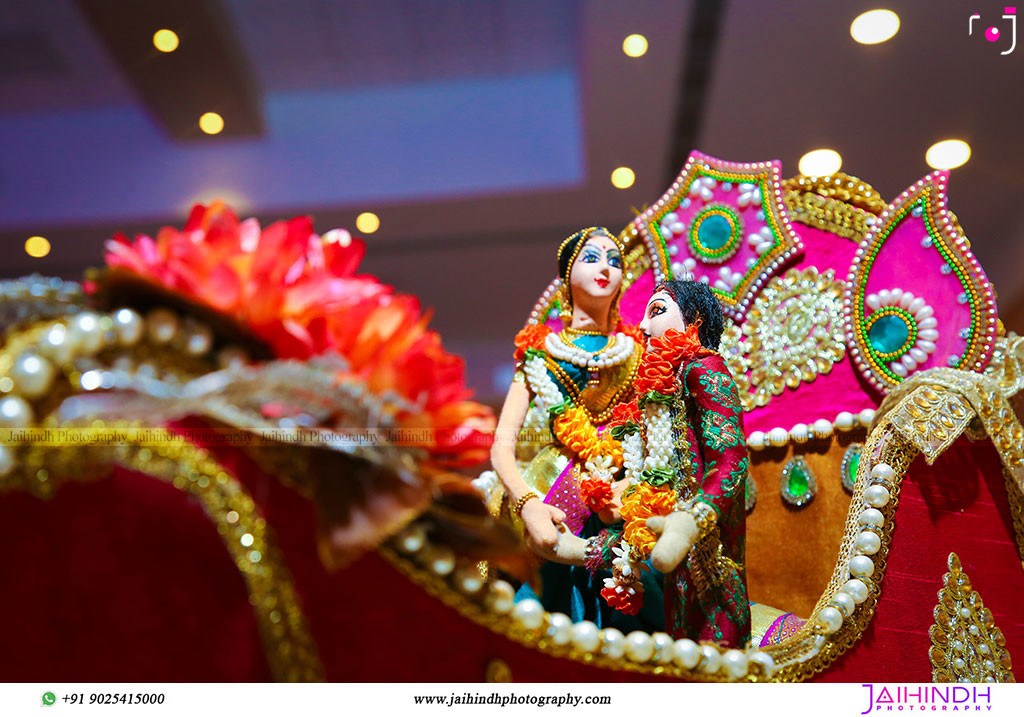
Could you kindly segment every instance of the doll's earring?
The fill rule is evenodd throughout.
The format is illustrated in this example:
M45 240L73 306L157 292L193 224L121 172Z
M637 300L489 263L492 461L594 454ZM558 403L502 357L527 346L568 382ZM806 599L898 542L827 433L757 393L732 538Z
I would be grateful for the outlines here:
M572 316L572 306L564 291L560 291L559 296L559 302L560 306L559 317L565 322L570 321Z

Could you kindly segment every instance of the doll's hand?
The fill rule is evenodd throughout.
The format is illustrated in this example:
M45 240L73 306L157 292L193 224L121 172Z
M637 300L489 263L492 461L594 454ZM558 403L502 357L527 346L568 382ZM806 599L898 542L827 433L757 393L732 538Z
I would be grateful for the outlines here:
M536 550L539 556L550 561L568 565L584 566L586 558L586 550L588 541L573 534L564 528L559 534L556 544L552 549Z
M651 554L651 562L654 568L664 573L670 572L678 566L690 551L698 536L698 528L691 514L684 511L676 511L667 516L656 516L647 520L647 527L659 537Z
M557 544L559 540L560 530L565 519L565 515L563 511L538 499L528 500L523 506L520 515L524 524L527 541L531 548L537 553L547 557Z

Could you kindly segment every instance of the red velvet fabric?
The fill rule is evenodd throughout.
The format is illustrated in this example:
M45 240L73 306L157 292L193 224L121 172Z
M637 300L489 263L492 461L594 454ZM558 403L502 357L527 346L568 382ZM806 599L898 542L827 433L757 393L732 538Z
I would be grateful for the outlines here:
M85 681L268 680L269 676L243 579L226 551L218 533L197 502L172 487L151 477L120 471L114 477L90 483L72 483L62 486L51 500L43 501L23 492L0 495L0 612L6 616L0 672L4 681Z
M972 444L962 438L931 467L919 456L902 484L893 537L877 612L859 642L819 678L825 681L931 682L928 629L934 622L933 613L949 553L956 552L967 575L1006 637L1016 680L1024 678L1024 621L1020 597L1024 592L1024 574L1014 540L1014 532L998 456L990 444Z

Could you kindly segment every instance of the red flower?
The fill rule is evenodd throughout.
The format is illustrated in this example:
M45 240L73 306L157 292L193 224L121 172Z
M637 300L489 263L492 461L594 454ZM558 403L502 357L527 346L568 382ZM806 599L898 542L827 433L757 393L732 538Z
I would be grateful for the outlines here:
M618 403L614 408L607 426L609 428L629 423L640 424L642 419L636 399L625 403Z
M224 203L216 202L209 206L195 205L182 231L166 226L153 238L139 235L134 242L119 234L106 243L106 264L112 269L127 271L233 318L268 344L277 358L307 358L330 350L343 356L350 366L346 378L356 377L377 394L396 393L418 408L414 415L398 416L399 424L431 429L422 444L436 461L447 465L470 465L486 458L494 422L491 411L468 401L463 360L444 351L438 333L426 330L430 315L422 313L417 298L398 294L372 276L355 274L364 253L364 243L337 229L321 237L315 233L310 217L299 217L262 228L254 218L240 221Z
M580 482L580 494L584 501L594 512L598 512L608 507L611 502L613 495L612 487L609 483L603 480L591 478L587 478Z
M524 359L526 349L531 348L539 350L544 350L546 336L551 333L551 329L547 326L543 324L533 324L525 327L515 336L515 343L516 349L514 355L514 359L517 364Z
M643 604L643 594L639 587L639 583L633 587L633 593L625 591L619 592L614 588L603 588L600 593L609 606L628 615L637 615Z

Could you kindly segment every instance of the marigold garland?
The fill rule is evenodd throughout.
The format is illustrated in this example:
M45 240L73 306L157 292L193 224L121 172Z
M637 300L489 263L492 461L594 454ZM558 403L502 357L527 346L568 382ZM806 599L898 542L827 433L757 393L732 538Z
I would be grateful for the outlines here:
M672 396L677 390L675 373L683 358L697 359L714 353L700 344L698 330L700 323L695 321L683 332L671 328L662 336L651 339L648 351L642 358L634 385L635 395L639 398L647 397L652 391L665 396Z
M600 431L592 424L589 414L583 407L574 405L571 400L563 397L555 384L554 394L561 397L561 402L548 407L552 415L551 427L554 437L565 447L577 455L579 463L586 463L586 469L580 469L580 474L585 476L578 483L581 498L592 511L599 512L610 506L614 495L612 487L613 476L623 464L623 447L610 430ZM515 341L516 349L514 355L516 362L527 362L527 376L531 375L529 363L547 355L545 341L552 330L542 323L525 326L517 335ZM636 340L643 340L637 327L620 322L615 329L631 336ZM635 420L639 420L639 410L633 401L631 414ZM543 388L533 387L540 394L544 394ZM560 400L549 396L548 402ZM541 369L540 373L546 375L546 370Z
M544 350L545 340L548 334L552 332L550 328L543 324L533 324L527 326L517 333L514 341L516 349L514 353L514 359L516 363L523 361L527 349Z
M553 421L553 434L565 446L581 457L582 461L589 461L599 456L610 456L614 465L619 468L622 462L622 445L611 437L610 433L600 434L591 423L585 410L579 407L567 406Z
M613 496L613 491L611 485L606 481L594 478L588 478L580 481L580 494L583 500L593 511L598 512L606 508L611 504Z

